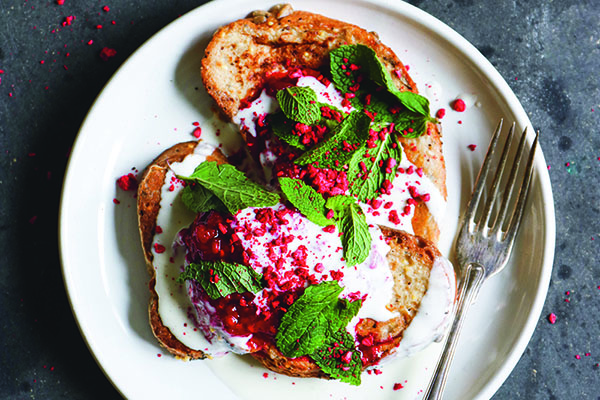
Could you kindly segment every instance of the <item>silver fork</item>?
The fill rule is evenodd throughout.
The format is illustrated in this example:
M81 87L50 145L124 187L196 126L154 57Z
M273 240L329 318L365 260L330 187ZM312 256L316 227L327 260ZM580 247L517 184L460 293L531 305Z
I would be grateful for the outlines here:
M539 130L530 148L527 163L516 202L513 194L526 141L527 129L523 131L500 204L498 208L498 192L503 181L503 175L514 137L515 123L509 130L506 141L496 168L493 168L497 145L502 129L503 120L500 121L492 138L482 166L479 172L472 195L463 218L456 245L460 282L455 316L443 350L424 398L428 400L441 400L448 374L465 316L469 307L476 298L484 280L502 270L508 261L523 214L532 176L534 156L538 141ZM493 179L488 194L487 201L481 199L489 179Z

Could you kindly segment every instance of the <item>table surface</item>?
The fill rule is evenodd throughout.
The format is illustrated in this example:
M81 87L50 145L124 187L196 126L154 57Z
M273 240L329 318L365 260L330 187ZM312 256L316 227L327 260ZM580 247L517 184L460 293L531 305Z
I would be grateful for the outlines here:
M57 243L59 197L69 151L88 109L109 78L136 48L167 24L203 2L198 0L146 0L142 2L65 0L61 6L57 0L0 0L0 254L4 254L0 274L0 398L81 399L119 397L90 354L76 326L63 285ZM557 235L554 268L546 302L534 334L522 358L493 399L600 399L600 200L600 84L600 2L595 0L527 1L415 0L410 2L440 19L476 46L500 72L520 100L535 128L542 130L541 146L549 166L556 208ZM115 48L117 55L105 61L99 55L103 47ZM554 325L547 320L552 312L558 317ZM76 16L70 25L63 26L68 16Z

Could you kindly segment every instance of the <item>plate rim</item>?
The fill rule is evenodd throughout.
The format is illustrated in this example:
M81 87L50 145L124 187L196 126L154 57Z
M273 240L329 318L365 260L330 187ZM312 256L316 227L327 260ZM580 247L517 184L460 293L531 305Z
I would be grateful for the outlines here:
M125 396L125 392L110 375L102 361L95 344L86 328L75 300L75 289L69 273L68 260L65 259L67 230L65 205L68 201L73 165L82 148L86 130L91 121L96 107L100 104L108 89L142 51L179 24L184 24L188 19L192 19L213 7L221 7L225 4L242 4L247 7L247 3L242 0L220 0L209 2L193 9L160 29L135 50L122 64L102 88L86 115L76 136L65 172L59 206L58 241L62 275L69 303L78 328L87 347L106 377L120 394ZM543 199L552 201L544 201L544 250L541 265L539 282L527 320L503 364L483 386L476 398L490 398L505 381L516 365L526 348L534 332L541 314L549 286L553 264L556 232L554 203L550 180L542 150L536 153L535 165L536 175L540 184L541 195ZM410 4L393 0L353 0L353 3L366 6L371 5L392 10L402 15L412 22L433 32L460 52L462 57L483 74L517 117L518 122L533 129L531 123L520 102L506 81L487 59L466 39L439 19Z

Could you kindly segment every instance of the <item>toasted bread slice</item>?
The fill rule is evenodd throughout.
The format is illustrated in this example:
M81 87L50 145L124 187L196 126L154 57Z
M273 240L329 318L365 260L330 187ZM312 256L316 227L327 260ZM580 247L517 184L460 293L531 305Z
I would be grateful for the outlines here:
M318 70L327 64L329 52L345 44L363 44L372 48L390 72L394 82L400 90L418 93L416 86L405 67L392 50L381 42L376 33L367 31L357 26L305 11L293 11L291 5L277 5L267 11L255 11L246 18L230 23L217 31L208 45L202 63L202 78L207 91L214 99L219 110L230 120L240 109L246 100L256 97L263 88L266 77L273 72L284 71L289 67L300 66ZM429 123L425 134L415 139L400 138L408 160L423 171L433 182L443 198L447 198L445 162L442 151L441 133L438 125ZM440 233L438 225L426 205L420 201L416 209L412 224L414 233L437 243Z
M415 316L428 287L429 275L435 259L441 255L432 242L403 232L386 228L381 228L391 248L388 259L394 280L394 299L387 307L392 311L397 311L399 316L387 321L379 322L367 319L357 325L357 332L360 337L373 337L376 342L380 342L379 350L384 356L393 352L402 338L402 334ZM163 323L159 311L159 298L155 288L157 276L153 264L152 244L156 229L156 220L160 209L161 191L169 164L182 161L186 156L192 153L198 142L187 142L176 145L162 153L145 171L140 181L138 192L138 219L142 246L148 269L151 277L149 287L151 293L149 311L151 328L159 343L176 356L185 359L201 359L207 356L204 352L187 346L177 339ZM305 357L294 359L285 358L273 344L252 355L271 370L289 375L301 377L326 377L313 361ZM211 156L207 157L207 161L228 162L222 153L216 149Z

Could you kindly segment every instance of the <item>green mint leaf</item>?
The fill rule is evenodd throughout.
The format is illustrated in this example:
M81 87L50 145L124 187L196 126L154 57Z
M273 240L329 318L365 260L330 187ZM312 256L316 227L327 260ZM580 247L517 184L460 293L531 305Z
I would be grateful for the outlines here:
M279 112L270 116L270 122L273 133L276 136L281 140L293 147L302 150L307 150L307 146L304 145L301 141L301 137L293 133L294 125L295 127L296 122L287 118L283 113Z
M210 191L201 185L192 183L188 185L182 190L181 199L186 207L195 213L206 212L213 210L220 212L227 212L228 210L218 197L216 196Z
M202 261L188 265L185 269L179 276L177 280L180 283L190 279L194 280L200 284L209 296L213 299L224 297L232 293L258 292L264 287L261 281L262 276L255 271L250 267L235 263L228 263L220 261Z
M287 357L295 358L312 353L324 344L330 331L330 322L328 318L338 301L338 297L342 290L337 281L328 281L315 285L309 286L304 292L289 308L282 318L275 338L278 349Z
M319 167L340 170L349 162L356 151L362 148L363 144L369 136L369 132L370 118L362 112L355 111L348 116L338 125L333 130L324 140L295 160L295 164L304 165L318 162Z
M373 84L384 88L398 100L405 107L409 110L420 115L426 116L430 115L429 103L428 99L418 94L407 91L400 91L395 85L388 70L378 58L374 50L365 45L346 45L334 50L330 53L332 78L336 87L345 93L352 92L357 95L350 100L354 107L360 106L359 97L367 93L374 93L373 89L373 85L368 85L365 79ZM363 75L363 79L358 90L352 90L358 81L357 76ZM351 64L360 68L353 70L350 68Z
M328 199L326 203L327 208L334 210L334 218L336 219L338 228L342 234L341 239L344 252L344 257L348 266L353 266L362 263L368 256L370 252L372 239L368 229L367 219L353 196L339 195Z
M334 211L334 217L337 223L338 229L342 234L341 239L344 252L344 257L348 266L353 266L362 263L368 256L370 252L372 239L368 230L368 226L365 215L353 196L341 195L328 198L325 207Z
M330 330L329 332L331 336L336 332L341 329L345 329L350 322L358 313L362 305L362 300L359 300L351 302L346 299L339 299L335 306L330 309L329 319L330 323Z
M416 113L420 115L429 117L430 113L429 100L423 96L409 91L401 91L395 88L391 92L407 109Z
M342 329L330 337L329 341L313 353L310 357L321 369L324 372L332 378L337 379L343 382L358 386L361 382L362 362L360 354L355 348L353 336Z
M339 230L343 233L341 237L342 244L344 251L344 257L348 266L353 266L362 263L369 255L371 248L371 238L365 216L358 204L354 203L345 209L346 211L338 224Z
M301 180L297 179L284 177L278 179L283 193L289 202L299 210L307 219L320 226L325 226L332 225L335 221L326 218L327 212L325 208L325 200L321 194Z
M295 121L308 125L316 124L321 118L321 113L316 94L310 87L300 87L296 86L283 89L278 91L276 97L282 110L286 117Z
M340 213L344 212L346 208L356 203L356 199L354 197L345 195L334 196L329 198L326 203L326 208L334 210L336 212L336 216Z
M279 196L266 190L261 186L249 180L242 172L237 170L233 165L227 164L218 165L215 161L201 163L189 177L178 177L189 182L194 182L201 185L213 193L227 208L233 215L240 210L249 207L267 207L275 205L279 202Z
M373 147L366 146L364 151L356 153L350 162L348 173L348 180L353 183L349 187L351 194L357 197L359 201L365 201L379 196L382 187L387 180L390 184L393 181L402 155L401 145L397 142L395 133L387 133L382 141L379 137L373 141ZM389 160L394 159L395 163Z
M427 127L427 123L433 119L430 117L426 117L419 115L415 115L411 113L403 113L395 118L395 129L398 133L400 137L409 138L415 138L420 136L426 132Z

